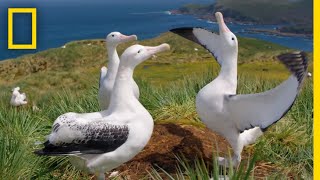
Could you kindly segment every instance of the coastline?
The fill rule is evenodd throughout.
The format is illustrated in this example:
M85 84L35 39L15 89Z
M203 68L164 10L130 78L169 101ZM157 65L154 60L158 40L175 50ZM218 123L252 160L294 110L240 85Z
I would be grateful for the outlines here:
M308 38L312 39L313 37L313 35L309 34L302 34L286 32L281 32L278 30L263 29L249 28L250 29L246 29L245 31L251 33L263 33L271 35L281 36L298 37Z
M295 37L301 37L311 39L313 38L313 34L294 33L292 32L282 32L276 29L273 30L269 29L268 29L248 28L243 31L254 34L262 33L270 35L280 36ZM211 22L216 23L216 21L215 17L211 14L205 14L201 15L190 13L184 13L179 10L175 9L169 11L171 15L190 15L202 20L210 21ZM261 23L249 21L240 21L233 18L227 17L223 19L225 20L225 22L234 24L245 25L270 25L266 23Z

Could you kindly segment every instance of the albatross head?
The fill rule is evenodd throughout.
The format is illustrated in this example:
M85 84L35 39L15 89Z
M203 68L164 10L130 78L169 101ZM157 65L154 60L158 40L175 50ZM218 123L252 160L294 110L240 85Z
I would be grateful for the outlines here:
M167 44L165 43L158 46L144 46L136 44L136 45L131 46L125 50L123 54L122 53L121 58L120 62L128 66L134 67L158 53L165 51L170 50L170 46Z
M236 37L229 29L226 25L224 21L222 13L218 12L215 14L219 28L219 34L210 31L203 28L191 27L184 27L172 29L170 31L183 37L187 39L203 46L213 54L220 65L233 63L236 62L238 53L238 42Z
M221 12L216 12L215 14L219 27L219 35L220 39L221 47L223 50L224 51L233 52L238 52L238 43L237 38L229 29L226 25L224 21L223 16ZM226 53L228 52L224 52Z
M136 35L132 35L128 36L124 35L119 32L112 32L108 34L106 38L106 41L109 46L116 46L122 43L133 41L137 40L137 36Z
M18 91L16 92L20 91L20 87L16 87L12 89L11 92Z

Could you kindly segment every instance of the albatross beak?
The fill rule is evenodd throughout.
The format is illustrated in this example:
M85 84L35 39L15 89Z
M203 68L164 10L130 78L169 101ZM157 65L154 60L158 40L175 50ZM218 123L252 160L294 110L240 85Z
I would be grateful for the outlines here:
M168 44L164 43L158 46L153 47L147 46L146 45L146 49L150 55L154 55L154 54L169 50L170 50L170 46Z
M215 14L217 21L219 25L219 28L220 34L223 33L230 32L229 28L227 27L224 21L223 16L221 12L216 12Z
M127 35L120 35L120 38L122 42L128 42L137 40L137 36L135 35L125 36Z

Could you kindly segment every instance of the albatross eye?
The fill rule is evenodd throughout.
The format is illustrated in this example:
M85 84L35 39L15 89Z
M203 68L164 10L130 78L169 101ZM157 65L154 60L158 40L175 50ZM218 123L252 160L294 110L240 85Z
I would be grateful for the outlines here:
M235 40L233 36L232 39L233 40Z
M115 35L113 34L110 36L115 37Z
M136 53L140 53L142 51L140 50Z

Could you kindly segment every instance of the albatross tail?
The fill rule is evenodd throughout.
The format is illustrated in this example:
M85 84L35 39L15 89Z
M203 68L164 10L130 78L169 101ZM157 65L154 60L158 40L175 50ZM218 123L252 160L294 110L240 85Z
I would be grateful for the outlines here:
M256 128L251 128L253 129L246 130L240 134L240 138L244 146L249 145L255 143L256 139L260 137L263 133L259 127L254 127Z

